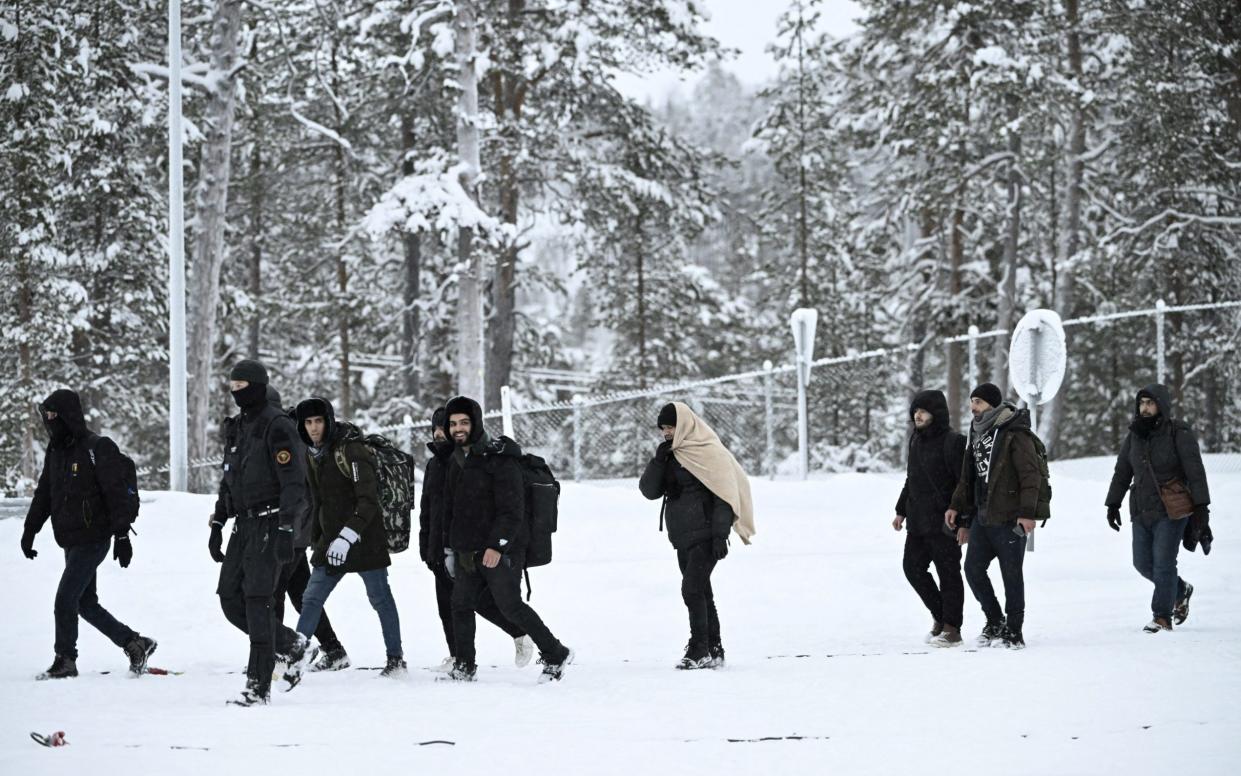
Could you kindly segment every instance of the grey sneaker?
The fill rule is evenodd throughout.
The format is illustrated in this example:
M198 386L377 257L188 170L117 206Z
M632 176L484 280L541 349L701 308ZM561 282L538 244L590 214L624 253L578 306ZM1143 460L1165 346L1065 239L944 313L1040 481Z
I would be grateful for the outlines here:
M380 672L380 676L387 678L400 678L408 674L406 662L400 657L388 656L385 668Z

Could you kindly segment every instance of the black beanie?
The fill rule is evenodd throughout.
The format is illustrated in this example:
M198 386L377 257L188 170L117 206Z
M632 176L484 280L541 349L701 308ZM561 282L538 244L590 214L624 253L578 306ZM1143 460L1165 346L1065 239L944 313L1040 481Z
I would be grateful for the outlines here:
M664 426L676 427L677 423L677 414L675 404L669 403L664 406L658 414L657 425L661 427Z
M1003 402L1003 395L1000 390L996 385L989 383L985 383L975 388L969 398L978 398L986 402L992 407L999 407Z
M444 407L435 408L431 418L432 432L436 428L441 428L446 429L447 425L447 414Z
M237 363L230 372L229 381L245 381L252 384L266 385L270 382L267 371L263 364L257 361L246 359Z

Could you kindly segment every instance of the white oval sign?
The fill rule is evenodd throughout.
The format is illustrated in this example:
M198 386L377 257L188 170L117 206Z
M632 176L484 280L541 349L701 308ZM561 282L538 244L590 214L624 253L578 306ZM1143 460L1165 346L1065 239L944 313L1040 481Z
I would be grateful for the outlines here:
M1015 328L1010 345L1009 360L1009 371L1010 381L1014 389L1028 404L1043 404L1054 398L1060 389L1066 371L1067 353L1065 333L1059 315L1052 310L1036 309L1026 313Z

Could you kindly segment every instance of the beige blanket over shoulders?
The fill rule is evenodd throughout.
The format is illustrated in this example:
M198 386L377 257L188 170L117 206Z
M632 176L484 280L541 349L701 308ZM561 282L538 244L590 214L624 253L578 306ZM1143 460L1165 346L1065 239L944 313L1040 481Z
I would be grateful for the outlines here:
M746 474L731 452L725 447L714 430L688 406L681 402L675 402L677 422L671 449L678 462L713 493L731 506L734 514L733 529L746 545L756 533L750 485Z

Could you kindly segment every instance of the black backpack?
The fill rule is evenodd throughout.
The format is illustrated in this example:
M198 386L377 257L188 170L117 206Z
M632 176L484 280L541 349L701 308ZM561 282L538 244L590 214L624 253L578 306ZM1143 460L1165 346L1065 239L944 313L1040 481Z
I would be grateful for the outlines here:
M135 521L139 513L140 504L136 465L132 458L121 452L118 446L117 450L126 490L126 496L121 505L121 514L109 513L109 520L112 527L129 526ZM88 451L92 466L96 468L97 473L96 450L99 442L103 437L92 433L88 443Z
M414 507L414 473L416 466L413 457L398 448L384 436L376 434L364 435L358 427L346 422L339 422L342 442L357 442L366 446L374 454L378 495L389 553L404 552L410 545L412 529L412 511ZM352 474L343 453L343 445L338 444L335 449L335 461L342 474L352 481Z
M552 534L556 533L558 518L558 503L561 487L545 460L538 456L526 454L519 459L525 490L525 517L529 531L529 541L526 552L525 567L530 568L551 564L553 555Z

